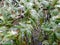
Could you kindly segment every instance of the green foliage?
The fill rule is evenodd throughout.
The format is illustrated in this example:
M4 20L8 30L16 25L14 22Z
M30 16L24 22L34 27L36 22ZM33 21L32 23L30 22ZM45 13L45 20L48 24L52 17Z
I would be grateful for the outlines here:
M59 11L60 13L59 9L60 7L55 5L59 5L58 2L60 1L56 0L51 1L53 0L46 0L48 1L44 0L19 0L21 1L17 0L12 1L14 0L3 0L5 1L0 1L0 43L4 45L31 45L29 44L33 43L31 37L32 39L33 35L32 37L33 33L35 30L38 31L36 34L39 33L41 33L36 36L38 37L37 40L42 41L43 44L48 45L57 45L57 40L60 40L60 18L59 14L60 16ZM49 22L44 22L45 18L44 20L45 16L44 18L45 15L43 9L47 9L49 13L49 15L50 13L52 17L51 17ZM44 39L45 33L48 35L48 40L46 40ZM33 41L35 42L34 39ZM34 38L35 40L35 37Z

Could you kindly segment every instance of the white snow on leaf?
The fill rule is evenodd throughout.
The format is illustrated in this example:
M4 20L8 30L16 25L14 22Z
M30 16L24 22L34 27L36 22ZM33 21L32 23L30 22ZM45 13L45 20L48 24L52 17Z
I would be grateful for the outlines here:
M19 34L15 31L11 31L11 34L14 35Z
M0 30L0 32L4 32L2 31Z
M55 7L59 7L60 9L60 5L55 5Z
M60 25L60 23L57 24Z
M10 11L11 9L11 7L10 7L6 10Z
M0 16L0 19L4 20L3 16Z

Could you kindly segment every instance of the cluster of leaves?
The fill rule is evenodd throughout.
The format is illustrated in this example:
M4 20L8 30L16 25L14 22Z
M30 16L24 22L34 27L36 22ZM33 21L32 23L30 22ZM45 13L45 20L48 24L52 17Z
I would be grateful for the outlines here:
M57 3L55 1L56 4L54 6L55 9L49 10L52 17L51 18L49 22L46 22L41 25L41 29L43 30L42 33L43 35L41 36L45 38L41 39L45 41L43 41L43 44L48 45L59 45L60 37L60 28L59 30L60 26L60 17L59 10L60 8L58 4L58 3L60 1L54 0L58 2ZM57 8L56 9L56 7L57 7Z
M39 19L40 16L38 12L39 10L38 9L39 9L39 5L38 4L36 4L36 2L34 0L21 0L19 1L19 0L2 0L0 2L1 5L0 5L0 44L3 44L3 45L29 45L31 43L31 36L32 36L32 32L36 26L36 28L38 23L37 23ZM33 3L34 2L34 3ZM34 3L35 3L35 4Z
M49 34L48 39L49 40L44 40L43 43L44 44L45 42L45 45L47 45L51 44L52 45L52 43L55 44L56 43L57 44L55 40L55 36L56 34L56 39L59 40L60 40L59 37L60 39L59 35L60 36L58 33L60 31L56 32L58 31L54 31L58 29L57 27L59 27L58 24L60 24L59 21L60 23L60 19L53 18L58 16L55 16L59 13L58 8L55 7L58 7L54 5L59 4L59 1L57 0L51 1L53 0L47 0L49 1L43 0L1 0L0 3L0 44L7 45L34 45L36 44L31 44L31 43L35 42L31 40L33 39L31 39L35 29L37 31L40 31L38 32L35 34L40 33L35 37L37 38L38 37L40 38L38 40L40 41L42 40L39 40L41 37L42 39L43 41L44 37L43 39L44 35L45 37L44 33L47 33L48 36ZM44 17L43 8L48 8L49 11L52 16L52 18L51 18L50 22L48 22L44 23ZM41 29L42 32L42 33L40 32ZM41 35L43 33L42 37L41 36ZM54 10L51 10L52 9Z

